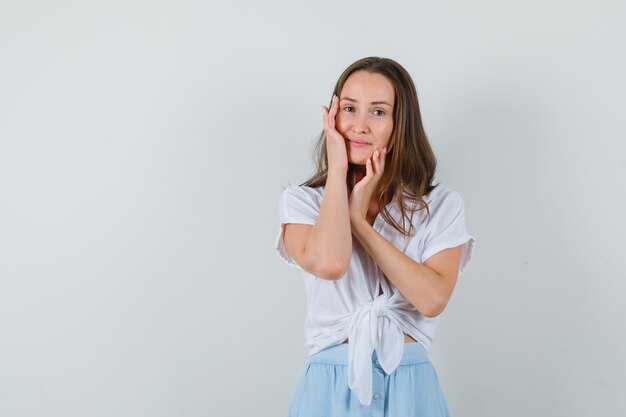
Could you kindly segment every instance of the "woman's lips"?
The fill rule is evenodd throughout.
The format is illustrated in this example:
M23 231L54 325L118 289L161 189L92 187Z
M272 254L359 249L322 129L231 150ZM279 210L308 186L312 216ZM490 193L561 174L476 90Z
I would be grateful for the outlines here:
M371 145L368 143L360 142L356 142L348 139L348 140L352 146L357 147L366 147Z

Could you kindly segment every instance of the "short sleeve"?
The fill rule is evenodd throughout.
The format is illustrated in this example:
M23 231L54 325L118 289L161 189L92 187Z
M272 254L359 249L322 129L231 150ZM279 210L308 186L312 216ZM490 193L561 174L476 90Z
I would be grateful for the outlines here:
M426 227L422 254L421 259L423 263L435 254L445 249L455 247L462 245L461 259L459 271L459 277L463 274L473 257L475 245L475 238L467 232L465 222L464 207L464 203L459 193L453 190L449 190L440 201Z
M284 262L293 267L303 269L289 255L285 249L284 240L284 225L288 223L294 223L314 225L317 219L321 202L321 197L312 187L289 185L283 191L280 197L278 206L279 220L279 227L275 243L275 250Z

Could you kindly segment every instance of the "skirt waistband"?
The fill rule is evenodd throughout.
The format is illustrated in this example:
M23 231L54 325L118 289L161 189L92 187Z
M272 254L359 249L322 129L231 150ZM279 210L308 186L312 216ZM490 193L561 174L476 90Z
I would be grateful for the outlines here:
M308 360L312 363L316 363L348 366L348 353L349 343L341 343L341 344L330 346L310 356ZM413 342L411 343L404 343L404 352L399 365L406 365L424 363L430 362L428 352L420 342ZM377 352L374 350L372 354L372 362L374 366L379 366Z

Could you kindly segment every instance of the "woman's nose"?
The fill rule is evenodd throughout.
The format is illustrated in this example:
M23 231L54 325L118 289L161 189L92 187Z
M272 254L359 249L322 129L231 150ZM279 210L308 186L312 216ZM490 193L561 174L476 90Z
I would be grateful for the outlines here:
M360 115L358 115L354 120L353 130L356 132L365 132L367 129L367 123L366 116Z

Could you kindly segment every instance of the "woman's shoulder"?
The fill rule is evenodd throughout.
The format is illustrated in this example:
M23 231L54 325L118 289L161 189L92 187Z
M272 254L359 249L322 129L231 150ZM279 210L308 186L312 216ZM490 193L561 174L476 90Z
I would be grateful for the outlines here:
M290 182L282 184L283 192L289 192L313 194L323 194L324 186L312 187L305 185L291 184Z
M438 182L430 191L423 195L421 199L426 205L423 210L419 210L419 215L414 218L417 223L415 224L421 224L425 221L428 222L429 218L442 216L449 211L454 211L463 206L463 201L459 193L454 189ZM408 206L411 207L417 207L416 203L414 202Z
M459 193L455 190L443 184L439 183L432 186L431 185L431 189L420 197L422 201L429 205L431 204L436 205L445 200L455 199L460 197ZM407 194L403 193L403 200L407 202Z
M448 216L448 213L458 213L464 209L464 202L460 193L455 189L446 185L438 184L430 193L425 196L425 199L428 204L429 210L432 216L437 217L444 217Z
M288 183L282 185L283 190L282 195L283 198L292 198L309 201L310 202L316 202L320 204L323 196L323 186L317 187L312 187L304 185L300 185Z
M459 192L452 188L444 184L439 183L427 194L424 196L427 200L435 202L439 202L444 200L459 199L461 198Z

